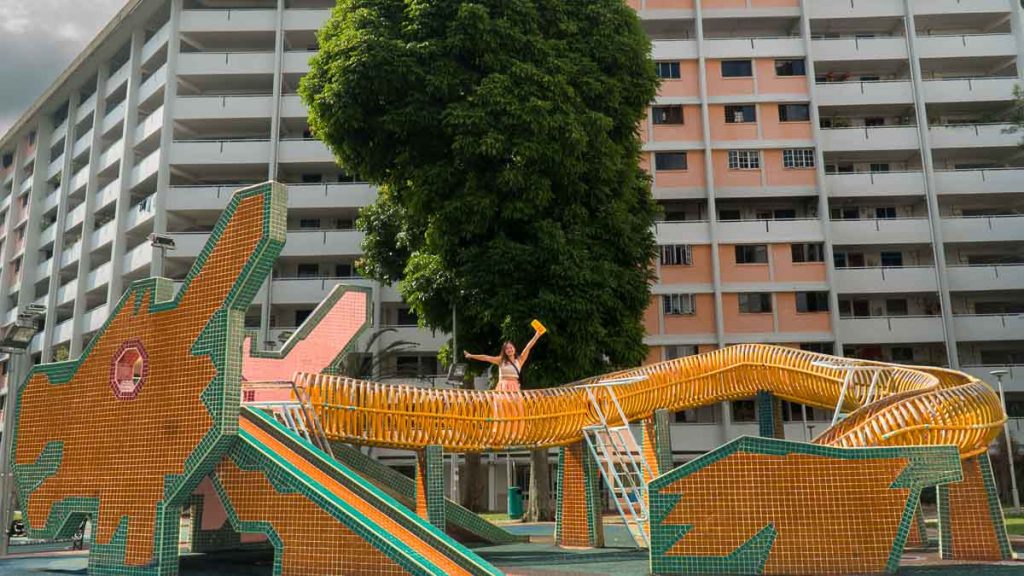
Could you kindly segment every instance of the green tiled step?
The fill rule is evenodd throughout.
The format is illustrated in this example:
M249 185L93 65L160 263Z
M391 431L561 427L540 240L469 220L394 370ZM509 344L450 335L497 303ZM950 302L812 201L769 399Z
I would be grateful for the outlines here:
M364 502L373 506L397 522L435 550L474 575L500 575L501 572L470 550L435 528L346 466L331 458L262 411L244 407L241 412L243 417L285 445L292 452L353 492ZM362 536L375 546L379 546L382 541L388 550L381 549L409 571L413 572L411 561L421 564L426 560L412 549L401 557L396 557L395 552L408 548L407 543L399 542L379 526L364 520L361 525L372 532ZM286 463L286 458L274 458L277 454L271 453L269 458L278 472L293 476L300 476L303 483L314 487L316 492L329 494L330 498L309 498L333 516L343 508L352 508L345 502L334 502L338 497L314 480ZM240 436L241 441L263 452L272 451L244 432ZM427 572L434 572L428 567Z
M335 459L350 468L356 470L365 478L411 509L415 509L415 482L403 474L364 454L354 447L338 442L332 442L331 446ZM528 542L529 536L514 534L503 528L488 521L452 500L445 498L445 515L449 532L491 544L502 544Z

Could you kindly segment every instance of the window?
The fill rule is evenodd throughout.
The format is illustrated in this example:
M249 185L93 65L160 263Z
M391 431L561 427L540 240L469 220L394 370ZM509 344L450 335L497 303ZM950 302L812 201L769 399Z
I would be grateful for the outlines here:
M663 125L670 124L679 125L684 124L683 106L679 105L672 106L655 106L652 110L653 121L655 125Z
M796 219L796 209L776 209L771 212L772 219L777 220L792 220Z
M656 65L657 77L664 79L678 79L681 77L680 70L680 66L679 62L657 62Z
M665 360L671 360L695 355L698 353L696 345L675 345L673 346L666 346L664 349Z
M661 265L692 265L692 250L690 245L666 245L661 247Z
M768 254L767 245L763 244L757 244L755 245L739 245L735 246L735 259L738 264L768 264Z
M876 127L885 125L885 118L881 117L868 117L870 118L865 118L864 122L866 127Z
M693 294L672 294L672 295L662 295L664 313L667 315L695 315L695 299Z
M758 150L728 150L728 169L760 169L760 154Z
M299 220L299 229L320 229L320 219L316 218L304 218Z
M732 420L734 422L756 422L756 412L755 401L751 400L740 400L731 402Z
M890 361L898 363L906 363L914 361L914 357L913 348L909 347L894 347L890 349Z
M421 375L419 357L417 356L396 356L396 371L399 375L406 376L417 376Z
M741 214L740 210L732 209L723 209L719 211L719 220L726 221L737 221L741 220Z
M886 316L904 316L908 315L908 304L906 299L887 299L885 303L886 305Z
M880 252L881 266L886 267L903 267L903 254L900 252Z
M314 263L312 264L304 264L300 263L297 267L297 276L300 278L316 278L319 274L319 265Z
M829 292L796 292L796 308L798 313L827 312L829 309Z
M775 62L775 71L777 76L806 76L806 70L805 61L802 59L777 59Z
M753 75L752 60L723 60L721 63L721 71L722 77L752 77Z
M718 422L718 408L716 404L711 406L705 406L693 409L681 411L675 414L675 423L704 424L714 424Z
M343 264L335 264L335 278L348 278L353 277L353 272L352 265L347 263Z
M806 122L810 120L809 104L781 104L778 106L779 114L779 118L781 122Z
M752 105L728 105L724 107L725 123L749 123L756 122L757 118L756 110L756 106Z
M814 149L809 148L807 149L787 149L783 150L783 160L784 168L815 168L815 154Z
M308 174L301 174L301 181L306 184L321 183L323 180L323 176L320 174Z
M897 217L896 208L894 207L879 207L875 209L875 219L894 219Z
M835 208L831 210L831 220L858 220L860 217L860 213L859 208L853 207L847 207L843 208Z
M739 313L768 313L772 312L772 297L770 293L745 293L738 295L739 309Z
M402 326L413 326L418 324L418 319L414 312L409 307L403 307L397 309L397 325Z
M822 244L791 244L792 262L797 263L824 262L824 252Z
M655 154L655 168L660 171L683 170L687 170L687 154L684 152L661 152Z
M295 315L294 315L296 327L301 326L306 319L312 314L313 310L311 309L301 309L295 311Z
M833 354L834 350L834 344L830 342L819 343L815 342L813 343L802 343L799 345L801 350L806 351L824 354Z
M890 171L890 165L887 163L870 163L870 172L875 173L884 173Z

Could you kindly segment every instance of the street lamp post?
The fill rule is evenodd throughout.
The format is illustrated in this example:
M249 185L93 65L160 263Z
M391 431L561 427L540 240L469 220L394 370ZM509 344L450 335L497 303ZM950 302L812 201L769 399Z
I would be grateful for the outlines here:
M9 530L16 499L11 465L13 461L11 453L12 449L14 425L14 402L17 397L18 389L25 374L22 369L27 356L26 352L33 338L38 331L38 321L45 313L45 307L31 304L20 314L15 322L3 327L0 331L0 351L8 353L8 368L2 437L0 437L0 529L4 530L0 536L0 559L8 554L9 540Z
M176 246L174 239L170 236L156 233L151 233L148 238L152 247L159 252L159 256L156 261L155 276L163 276L166 252L175 250Z
M1014 454L1013 452L1008 419L1003 424L1006 447L1006 453L1009 466L1013 507L1013 513L1018 516L1021 511L1020 500L1017 487L1015 471ZM1000 401L1004 410L1008 415L1002 381L1003 377L1009 373L1007 369L990 370L990 374L996 378Z

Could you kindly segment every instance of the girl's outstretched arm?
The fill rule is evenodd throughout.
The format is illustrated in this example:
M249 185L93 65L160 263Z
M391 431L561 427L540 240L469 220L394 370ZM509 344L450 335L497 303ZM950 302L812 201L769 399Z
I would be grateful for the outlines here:
M494 356L482 355L476 354L472 354L467 351L464 351L464 356L468 359L486 362L497 365L500 361L500 357Z
M535 331L535 335L533 337L524 348L522 352L519 356L520 368L524 366L527 361L530 352L539 339L543 334L539 331Z

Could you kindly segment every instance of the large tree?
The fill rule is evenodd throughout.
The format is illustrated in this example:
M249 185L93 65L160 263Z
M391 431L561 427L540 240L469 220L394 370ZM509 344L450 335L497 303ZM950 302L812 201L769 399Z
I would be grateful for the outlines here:
M634 12L621 0L341 0L319 35L320 49L300 87L314 134L328 144L342 166L378 186L378 199L363 211L357 225L366 233L361 271L384 283L398 283L403 296L425 326L451 331L453 306L457 310L459 348L495 354L504 338L521 343L530 335L529 320L539 317L549 329L524 374L527 388L553 386L619 367L638 365L644 358L642 314L649 303L655 249L651 226L655 210L647 174L638 165L641 143L636 129L658 87L649 44Z

